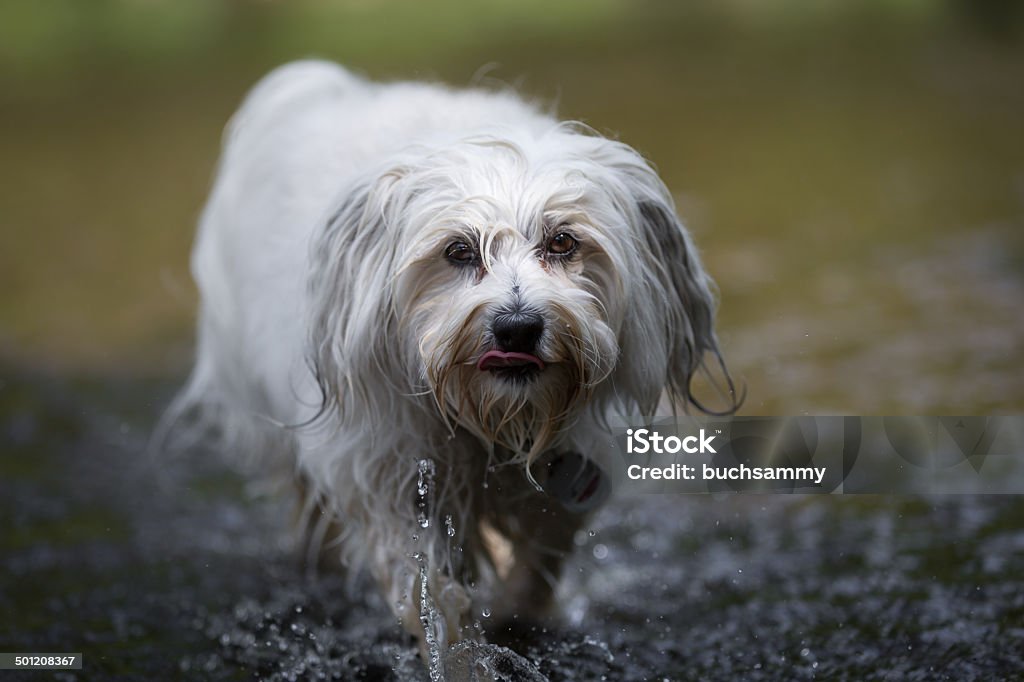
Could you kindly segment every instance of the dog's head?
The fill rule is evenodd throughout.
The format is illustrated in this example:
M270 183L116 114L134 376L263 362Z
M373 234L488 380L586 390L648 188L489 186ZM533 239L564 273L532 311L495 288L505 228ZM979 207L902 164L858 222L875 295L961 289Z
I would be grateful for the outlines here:
M708 350L716 353L713 287L660 179L643 158L628 146L564 125L537 135L494 135L408 151L402 160L350 188L314 250L314 365L326 397L363 419L386 418L405 394L429 395L443 417L488 441L530 456L553 444L563 426L585 407L651 415L665 391L676 405L690 399L690 380Z

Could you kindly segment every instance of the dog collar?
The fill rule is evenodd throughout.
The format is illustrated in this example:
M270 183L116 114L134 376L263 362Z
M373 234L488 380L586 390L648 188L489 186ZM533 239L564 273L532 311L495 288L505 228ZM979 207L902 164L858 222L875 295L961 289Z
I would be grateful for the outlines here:
M598 507L609 497L611 490L610 478L593 462L579 453L570 451L555 454L545 467L547 476L541 485L544 492L558 500L566 509L574 513L588 512Z

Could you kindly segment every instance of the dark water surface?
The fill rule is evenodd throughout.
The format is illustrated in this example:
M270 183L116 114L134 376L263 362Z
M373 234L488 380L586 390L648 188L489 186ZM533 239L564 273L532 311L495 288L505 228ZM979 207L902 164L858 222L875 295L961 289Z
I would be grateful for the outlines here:
M1016 678L1024 672L1024 498L1014 496L928 498L739 496L701 497L652 496L614 502L581 537L563 589L564 623L545 631L518 631L515 648L549 680L913 679L984 680ZM402 633L373 588L349 597L338 575L306 576L287 548L291 509L281 498L255 496L209 454L198 451L153 465L140 456L155 403L167 397L170 386L137 381L73 382L11 372L0 382L0 434L12 447L0 461L0 632L0 649L7 651L82 651L85 664L81 679L369 679L427 679L413 642Z

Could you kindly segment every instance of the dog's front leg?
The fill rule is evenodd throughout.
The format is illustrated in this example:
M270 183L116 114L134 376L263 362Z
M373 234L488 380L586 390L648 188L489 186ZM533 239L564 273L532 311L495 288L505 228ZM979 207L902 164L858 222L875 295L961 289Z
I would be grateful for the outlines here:
M541 493L521 504L513 524L517 531L510 539L513 559L504 582L505 586L503 597L499 602L497 612L499 620L519 615L534 619L541 619L553 615L554 597L565 560L573 549L575 533L582 527L588 515L568 511L556 501Z
M527 495L513 495L510 501L499 503L498 516L505 539L505 561L495 561L504 583L504 590L496 605L499 618L507 619L519 615L532 619L541 619L554 614L554 598L565 560L572 551L576 534L610 493L610 480L597 463L571 450L546 453L534 467L536 477L544 492L532 491ZM512 481L502 481L506 489L514 489L514 473ZM599 444L589 442L589 450L596 453ZM492 543L489 549L495 554Z
M442 571L438 553L432 550L439 545L434 538L419 538L413 543L392 544L393 551L378 551L373 566L373 572L403 628L418 639L422 659L433 667L448 647L472 634L469 624L471 601L469 594L460 583Z

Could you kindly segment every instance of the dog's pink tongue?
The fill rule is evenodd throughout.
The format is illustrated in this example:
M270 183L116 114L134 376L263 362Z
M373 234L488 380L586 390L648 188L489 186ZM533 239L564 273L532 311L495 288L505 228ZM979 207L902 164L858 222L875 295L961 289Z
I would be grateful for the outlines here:
M539 358L531 354L516 352L508 352L496 350L490 350L483 354L478 361L478 370L483 371L498 368L521 366L532 364L536 365L538 369L544 369L544 362Z

